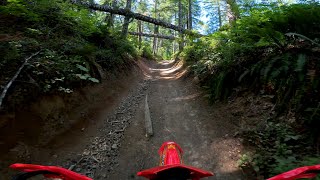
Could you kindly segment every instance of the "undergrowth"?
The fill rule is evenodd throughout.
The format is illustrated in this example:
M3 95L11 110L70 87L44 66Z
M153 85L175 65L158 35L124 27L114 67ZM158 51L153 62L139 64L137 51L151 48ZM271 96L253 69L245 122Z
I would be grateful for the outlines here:
M226 25L220 28L216 33L203 37L186 47L182 55L187 62L192 66L193 71L199 78L207 93L206 97L211 101L224 100L239 89L246 89L261 95L274 95L273 101L275 105L276 115L270 118L263 128L251 129L242 133L246 138L256 149L256 154L252 156L243 158L241 164L254 167L257 176L269 177L295 167L319 162L319 157L315 152L315 147L319 145L320 112L319 79L320 68L319 63L320 47L319 43L320 17L320 6L316 4L296 4L288 6L257 6L248 11L243 13L241 18L232 26ZM294 122L289 123L286 118L282 119L278 117L288 114L294 114Z
M43 93L62 92L71 93L73 89L89 83L97 83L101 81L104 72L118 71L129 67L131 61L138 55L135 49L129 42L116 33L110 32L108 27L99 14L69 3L64 1L54 0L39 0L35 1L15 0L9 2L5 5L0 7L0 56L2 57L0 61L0 84L3 85L9 81L27 57L40 50L40 54L31 59L13 87L10 91L15 91L13 99L24 97L30 97L34 94ZM21 102L16 101L16 106Z

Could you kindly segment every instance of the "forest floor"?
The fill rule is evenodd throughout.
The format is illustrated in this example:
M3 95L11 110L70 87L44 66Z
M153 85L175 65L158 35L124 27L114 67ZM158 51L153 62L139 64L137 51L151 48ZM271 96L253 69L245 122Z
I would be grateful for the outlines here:
M91 177L97 180L108 179L143 179L136 176L137 171L157 166L159 159L157 151L164 141L176 141L185 152L183 157L184 163L193 166L214 172L215 176L207 179L245 179L237 164L239 158L244 149L241 138L236 136L239 130L238 119L247 114L246 107L248 103L243 98L235 100L231 103L220 103L209 105L201 89L197 86L192 77L188 76L188 72L182 62L166 61L159 63L151 61L139 61L140 70L135 72L143 75L125 76L112 83L106 82L96 88L97 99L95 103L87 104L87 109L78 113L83 118L91 120L85 123L80 123L44 144L40 145L21 140L7 152L3 152L0 161L1 174L0 179L9 179L7 175L14 173L6 168L10 164L16 162L63 166ZM148 99L154 133L153 137L146 137L144 119L146 94ZM249 116L258 118L261 114L257 113Z

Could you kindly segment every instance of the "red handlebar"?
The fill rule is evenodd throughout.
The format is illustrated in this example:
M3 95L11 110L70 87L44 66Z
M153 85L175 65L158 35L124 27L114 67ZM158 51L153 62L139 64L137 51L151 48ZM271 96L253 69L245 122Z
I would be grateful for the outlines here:
M270 178L266 180L292 180L304 178L313 178L317 176L317 173L320 173L320 165L314 165L312 166L306 166L298 168L292 170L278 175Z
M60 167L52 166L33 165L31 164L22 164L16 163L18 164L12 164L10 167L10 168L18 170L25 172L43 171L47 171L52 173L54 174L45 174L44 176L48 178L61 178L64 180L92 180L92 179L82 175L78 174L74 172ZM58 175L55 175L56 174Z

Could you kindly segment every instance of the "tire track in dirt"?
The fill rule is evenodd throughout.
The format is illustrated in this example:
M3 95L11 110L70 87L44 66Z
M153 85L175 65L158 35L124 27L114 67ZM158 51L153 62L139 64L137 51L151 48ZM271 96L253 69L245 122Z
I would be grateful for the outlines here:
M127 97L116 101L121 103L115 110L102 117L95 125L88 126L85 130L70 137L60 143L62 147L54 145L50 149L32 148L32 159L21 161L49 165L56 165L68 168L98 180L109 180L144 179L136 176L137 171L157 166L159 159L157 152L161 144L165 141L176 141L184 150L184 163L214 172L216 176L208 179L244 179L236 164L242 147L239 139L233 137L236 131L227 112L220 112L216 110L205 101L201 92L193 83L191 79L184 76L187 71L181 62L167 61L160 63L145 61L138 64L146 77L137 86L128 86L131 90ZM148 102L153 125L154 135L150 138L145 138L145 107L144 99L148 93Z
M154 136L150 138L145 138L144 117L144 103L140 103L130 126L125 132L118 158L119 164L109 175L107 179L143 179L135 176L140 170L157 166L159 159L157 151L161 144L165 141L176 141L185 151L183 163L215 172L215 176L207 179L244 179L241 172L237 167L237 161L242 148L239 139L232 137L236 130L228 118L224 116L227 112L219 112L214 110L203 98L200 90L192 83L190 78L184 78L185 70L182 63L176 63L172 61L167 61L160 63L155 63L149 62L149 69L151 73L151 82L147 91L148 95L151 118L153 122Z

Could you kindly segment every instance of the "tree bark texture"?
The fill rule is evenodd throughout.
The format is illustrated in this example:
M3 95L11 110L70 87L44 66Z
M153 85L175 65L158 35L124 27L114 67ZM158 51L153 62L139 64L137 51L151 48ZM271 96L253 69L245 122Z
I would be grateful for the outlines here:
M125 16L124 22L122 30L122 36L125 37L127 36L128 32L128 27L130 22L130 18L132 17L128 16ZM132 0L127 0L126 6L126 10L129 11L131 11Z
M114 23L114 14L112 13L111 12L107 20L108 27L109 26L113 27ZM117 0L113 0L112 3L112 8L115 9L116 9L117 5Z
M233 22L237 20L239 17L240 16L237 4L236 5L236 0L226 0L227 6L227 14L229 21L230 25L233 25Z
M222 17L220 4L220 0L216 1L219 3L217 3L218 5L218 9L219 23L219 29L222 25Z
M155 34L153 41L153 53L154 55L157 53L157 49L158 43L157 38L156 34L157 36L159 32L159 26L156 26L155 24L154 31L154 36Z
M154 56L157 52L157 39L156 35L153 39L153 54ZM157 7L158 1L156 0L154 2L154 18L157 19ZM154 34L158 34L158 31L159 29L157 25L154 25Z
M142 46L142 35L141 34L143 33L142 22L140 21L138 21L138 34L139 32L138 36L139 48L140 50Z
M178 3L178 24L180 29L179 32L180 32L179 35L181 39L180 38L179 45L179 51L182 51L183 49L183 43L182 39L183 37L182 33L184 33L180 30L184 29L183 26L182 21L183 23L183 14L182 10L183 11L182 3L181 1L183 0L179 0Z
M188 0L188 29L191 30L192 30L192 0Z

